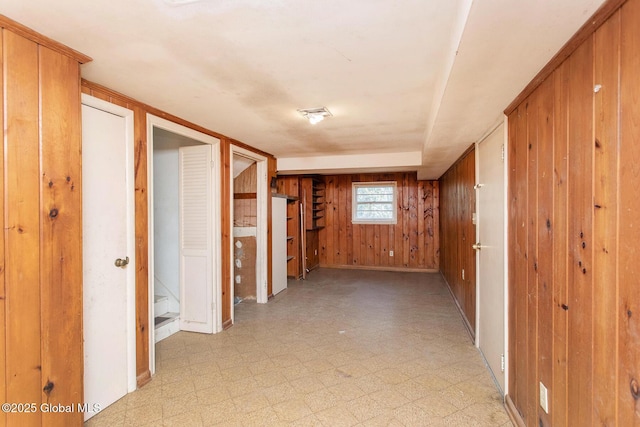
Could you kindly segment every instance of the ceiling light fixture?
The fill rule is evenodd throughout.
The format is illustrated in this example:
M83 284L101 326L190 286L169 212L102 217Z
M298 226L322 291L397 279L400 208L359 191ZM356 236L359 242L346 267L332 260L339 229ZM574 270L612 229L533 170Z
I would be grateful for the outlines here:
M305 118L309 120L310 124L314 125L318 123L323 120L327 117L331 117L332 113L325 107L318 107L320 108L302 109L296 110Z

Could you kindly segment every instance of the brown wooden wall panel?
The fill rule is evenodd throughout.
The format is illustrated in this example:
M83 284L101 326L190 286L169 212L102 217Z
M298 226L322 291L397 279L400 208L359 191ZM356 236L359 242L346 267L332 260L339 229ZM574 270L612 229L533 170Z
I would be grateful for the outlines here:
M552 357L553 345L553 336L546 334L540 334L539 331L551 330L553 325L553 262L552 247L553 187L553 173L554 169L553 158L554 100L553 92L555 80L549 79L542 84L538 95L537 128L537 189L538 193L537 212L538 221L537 228L537 264L534 269L538 274L538 299L537 334L539 338L537 343L539 380L548 388L552 387L553 377ZM536 405L537 416L546 426L551 423L550 417L540 406ZM534 348L534 358L536 349Z
M272 193L274 190L270 184L277 178L277 160L272 156L267 156L267 184L269 187L267 199L267 275L267 296L273 295L273 270L272 255L273 246L272 218Z
M602 178L594 180L593 243L594 247L593 276L594 283L602 283L608 286L594 286L593 300L598 302L593 305L594 329L593 345L595 350L593 364L593 423L600 425L617 425L616 400L609 397L617 395L616 364L610 361L618 359L617 338L615 333L617 318L609 314L616 312L617 269L617 249L615 234L611 232L617 228L617 195L618 180L617 173L618 151L618 119L620 112L618 104L618 95L620 63L620 13L618 12L595 33L594 46L595 58L594 81L602 87L595 97L595 111L601 112L595 116L594 127L595 141L594 176ZM597 349L611 349L608 353Z
M538 284L537 277L538 267L537 236L538 218L537 214L538 208L537 178L538 174L538 131L537 127L538 105L538 98L539 92L534 92L525 104L527 129L527 201L526 216L527 220L525 257L526 261L526 292L528 296L526 307L527 320L526 333L526 348L528 368L527 373L527 396L536 395L537 360L536 355L537 347L538 293ZM535 417L537 405L533 399L527 399L526 418Z
M390 173L382 174L325 175L325 227L319 230L319 261L321 266L330 267L340 267L435 270L439 268L439 249L436 245L438 233L438 199L439 185L434 181L418 181L415 173ZM397 225L380 224L352 224L352 182L375 182L377 181L397 181ZM393 256L389 256L391 251L395 252Z
M568 263L569 347L568 374L571 380L568 385L568 403L571 413L571 420L579 425L591 425L591 410L593 403L591 392L593 386L592 373L592 341L593 315L592 311L593 249L592 229L593 199L592 185L593 173L593 103L593 43L591 38L581 45L568 60L568 72L572 76L568 88L568 153L569 161L568 182L569 202L572 212L568 224L568 246L569 258Z
M37 44L5 30L3 36L5 105L6 125L5 142L5 208L6 227L5 236L6 324L7 401L41 403L41 373L39 368L41 359L40 254L40 214L39 128L38 53ZM41 425L41 413L27 414L7 414L8 425Z
M135 191L134 195L136 276L135 281L136 317L136 372L138 387L146 384L151 378L149 366L149 333L151 326L149 322L149 298L148 291L149 287L148 268L149 257L148 234L149 225L148 218L149 213L147 186L148 179L147 150L147 130L146 113L143 108L132 103L127 103L134 112L134 173Z
M6 330L5 325L5 234L4 217L5 207L4 178L5 174L4 153L4 147L0 149L0 323L2 323L0 330L0 402L7 402L6 395L6 339L5 334ZM3 39L4 30L0 28L0 70L4 70ZM4 102L0 100L0 129L4 129ZM6 426L6 414L2 413L0 416L0 427ZM4 78L0 77L0 94L4 94ZM2 140L4 146L4 136Z
M257 189L257 163L253 163L236 177L234 179L233 185L234 193L256 193Z
M567 255L568 199L567 110L567 91L569 76L566 64L562 64L552 77L554 84L554 137L553 149L554 161L553 216L551 220L552 238L553 268L552 272L553 282L553 348L552 352L553 370L553 380L550 404L553 409L551 413L552 425L566 426L568 422L567 399L568 322L567 303L568 299L567 282L568 257Z
M81 156L80 77L77 61L41 46L39 50L40 98L40 109L49 113L43 114L40 123L41 176L40 189L40 230L41 244L40 248L41 330L41 373L44 386L41 399L50 404L69 405L84 401L83 384L84 363L82 317L83 312L82 285L82 207ZM45 426L67 426L82 422L83 415L77 411L64 413L44 412L41 420Z
M472 247L475 242L475 226L472 219L475 208L475 149L470 149L439 179L439 215L440 269L463 315L471 334L475 336L476 288L475 281L476 261L475 252ZM461 276L464 269L464 278Z
M571 55L509 115L509 267L510 331L509 338L510 368L509 399L516 408L517 416L526 426L618 425L625 426L640 425L640 318L640 292L636 284L640 268L637 259L640 224L637 218L640 201L636 190L640 181L640 85L637 77L640 72L640 0L628 0L575 48ZM548 388L550 413L546 414L539 405L539 383Z
M516 144L507 144L506 150L507 154L507 159L509 160L507 178L508 185L507 192L507 224L509 240L507 250L509 254L515 251L514 235L516 237L517 223L516 219L517 197L517 193L513 185L516 181L516 169L514 165L516 157ZM509 381L508 388L512 405L517 399L516 378L512 373L516 372L516 363L519 359L515 352L519 349L516 345L509 349L513 351L507 359L508 364L507 367L509 375ZM515 343L517 339L516 327L518 316L518 310L512 309L507 312L508 320L508 343ZM508 295L512 297L515 295L517 290L515 276L515 258L510 256L508 260L507 268L508 272ZM513 140L516 136L519 125L518 114L518 109L508 116L508 139Z
M82 305L81 156L79 61L87 58L74 57L71 51L4 17L0 16L1 95L0 112L3 134L3 143L0 149L0 196L2 234L0 238L0 315L3 325L0 337L1 401L13 403L33 403L38 407L42 403L69 405L83 403ZM38 411L31 413L12 413L0 415L0 425L47 425L56 426L77 425L82 422L82 413L51 413Z
M6 361L7 351L7 343L5 335L6 329L4 326L5 318L5 292L4 273L5 269L4 246L4 237L5 233L4 218L4 147L0 151L0 203L3 207L2 215L0 215L0 322L3 326L0 330L0 402L6 402L7 398L6 393L7 389L6 372L7 365ZM4 70L3 38L4 30L0 29L0 70ZM0 102L0 129L4 130L4 102ZM7 422L7 416L3 412L0 416L0 427L6 426ZM4 94L4 74L0 72L0 94ZM4 136L2 141L4 145Z
M516 171L515 176L516 182L514 186L515 194L515 211L514 220L517 225L512 241L515 243L512 269L515 270L515 282L514 286L515 298L511 298L515 307L517 325L510 325L515 328L517 348L512 354L516 359L516 371L509 376L515 381L514 393L515 391L514 401L521 411L522 415L526 416L523 412L528 408L519 402L526 403L528 394L527 381L528 354L527 349L527 294L527 269L526 252L527 248L526 217L528 198L526 173L528 158L528 148L525 143L515 148L516 157L512 160L515 165ZM523 104L517 111L518 120L516 137L522 140L526 140L527 134L526 109Z
M638 197L638 184L640 180L640 94L640 82L638 78L640 74L640 0L629 0L621 9L620 78L620 100L619 179L618 210L619 218L618 231L618 291L619 297L616 308L616 313L618 324L618 350L619 354L618 375L618 424L626 426L640 426L640 287L637 282L640 275L640 265L638 259L640 236L640 222L637 217L640 210L640 197Z

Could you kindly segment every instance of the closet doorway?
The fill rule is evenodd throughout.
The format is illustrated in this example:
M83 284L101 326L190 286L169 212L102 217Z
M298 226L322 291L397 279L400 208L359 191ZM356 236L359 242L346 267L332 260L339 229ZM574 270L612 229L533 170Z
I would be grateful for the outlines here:
M150 362L152 373L155 372L155 343L180 330L204 333L213 333L221 331L221 282L220 249L221 245L220 224L221 213L220 194L220 141L216 138L152 115L147 115L149 182L149 272L150 322L156 326L150 333Z
M230 285L231 309L232 322L235 322L235 303L245 299L254 300L258 303L264 303L268 302L267 253L267 199L268 195L267 172L267 161L266 157L240 147L231 145L230 150L232 165L230 172L230 192L233 196L233 202L229 207L230 218L232 218L230 235L233 236L230 255L232 276Z

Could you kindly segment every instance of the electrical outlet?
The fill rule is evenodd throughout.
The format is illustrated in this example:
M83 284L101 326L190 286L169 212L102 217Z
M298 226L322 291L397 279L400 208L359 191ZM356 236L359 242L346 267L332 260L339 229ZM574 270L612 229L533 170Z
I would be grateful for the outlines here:
M394 251L392 250L389 251L389 256L392 257L394 256Z
M547 415L549 413L548 396L548 391L547 389L541 381L540 384L540 405Z

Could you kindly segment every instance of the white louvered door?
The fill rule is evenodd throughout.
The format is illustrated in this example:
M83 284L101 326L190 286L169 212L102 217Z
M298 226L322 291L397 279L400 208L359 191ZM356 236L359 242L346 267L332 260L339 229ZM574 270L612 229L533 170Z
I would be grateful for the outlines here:
M180 219L180 330L204 333L213 333L213 220L212 197L212 147L208 145L180 147L179 151L179 185Z

